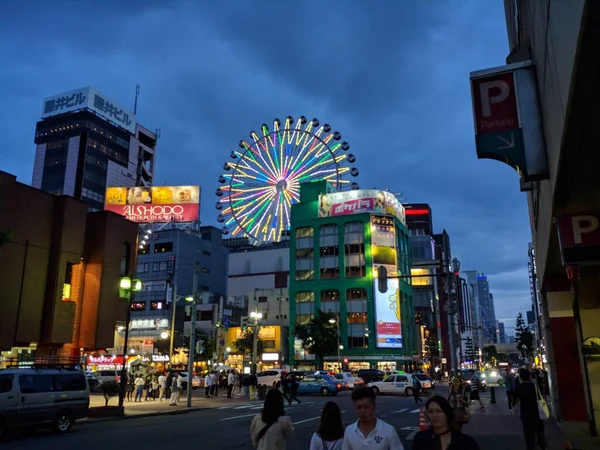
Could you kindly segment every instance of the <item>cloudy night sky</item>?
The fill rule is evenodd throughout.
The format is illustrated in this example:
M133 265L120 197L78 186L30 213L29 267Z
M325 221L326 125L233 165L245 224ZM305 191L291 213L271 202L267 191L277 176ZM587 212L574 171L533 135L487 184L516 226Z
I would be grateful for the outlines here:
M38 0L0 2L0 94L4 112L0 126L1 170L15 174L21 182L30 183L33 169L35 124L41 116L42 98L89 85L132 110L136 83L141 86L137 120L148 128L162 130L157 153L155 184L199 184L202 188L202 222L216 225L215 194L223 164L240 139L247 139L249 131L288 115L314 117L340 131L356 156L360 187L401 191L406 202L426 202L431 205L436 233L445 228L451 237L452 253L462 261L462 269L474 269L488 274L499 320L507 322L507 333L512 335L516 313L530 308L527 255L530 234L525 193L520 193L517 173L497 161L476 159L468 72L504 64L508 50L502 0L330 1L287 2L272 0L187 1Z

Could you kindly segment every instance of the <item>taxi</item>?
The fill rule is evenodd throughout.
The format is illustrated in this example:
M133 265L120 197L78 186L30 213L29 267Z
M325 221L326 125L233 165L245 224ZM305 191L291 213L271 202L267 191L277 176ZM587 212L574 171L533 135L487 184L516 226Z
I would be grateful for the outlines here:
M392 373L381 381L372 382L367 384L369 385L377 395L382 394L396 395L400 394L404 394L408 396L412 396L414 391L413 386L413 375L406 373Z

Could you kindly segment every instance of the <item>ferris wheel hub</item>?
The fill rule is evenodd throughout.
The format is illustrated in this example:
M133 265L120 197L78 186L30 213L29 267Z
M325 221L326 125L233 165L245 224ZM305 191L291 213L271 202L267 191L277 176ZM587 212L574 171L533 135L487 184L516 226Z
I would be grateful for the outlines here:
M276 183L276 188L277 192L282 192L286 190L288 186L288 184L286 180L282 179Z

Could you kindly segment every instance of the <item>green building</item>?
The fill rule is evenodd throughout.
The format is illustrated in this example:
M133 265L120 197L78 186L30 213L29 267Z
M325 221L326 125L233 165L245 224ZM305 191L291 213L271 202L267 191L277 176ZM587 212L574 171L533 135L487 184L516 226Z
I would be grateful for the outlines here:
M325 369L337 368L341 361L346 369L378 368L382 370L393 369L411 369L417 365L417 347L414 308L410 275L409 235L403 208L394 196L384 191L364 190L333 192L330 185L324 181L301 184L300 189L300 201L292 206L290 233L290 365L299 368L314 368L317 363L314 356L304 349L304 344L294 336L294 324L306 324L319 310L336 314L340 331L341 355L327 355L323 362ZM388 280L388 291L382 294L377 287L377 269L378 265L386 265L389 277L397 274L404 278Z

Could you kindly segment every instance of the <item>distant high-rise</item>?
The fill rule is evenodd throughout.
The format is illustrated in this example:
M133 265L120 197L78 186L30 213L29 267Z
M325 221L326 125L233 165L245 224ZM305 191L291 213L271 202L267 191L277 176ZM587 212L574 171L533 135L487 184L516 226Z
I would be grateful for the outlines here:
M493 295L490 293L488 280L486 275L482 274L477 274L477 283L479 303L482 309L482 324L483 326L485 343L497 343L496 318Z
M505 324L502 322L498 322L499 338L499 343L507 343L506 341Z
M90 210L102 210L104 206L105 188L111 186L151 186L153 181L155 152L157 141L157 135L137 123L135 114L121 107L90 87L80 89L46 98L43 103L41 119L37 124L35 137L36 151L32 183L34 187L53 194L73 196L87 203Z

